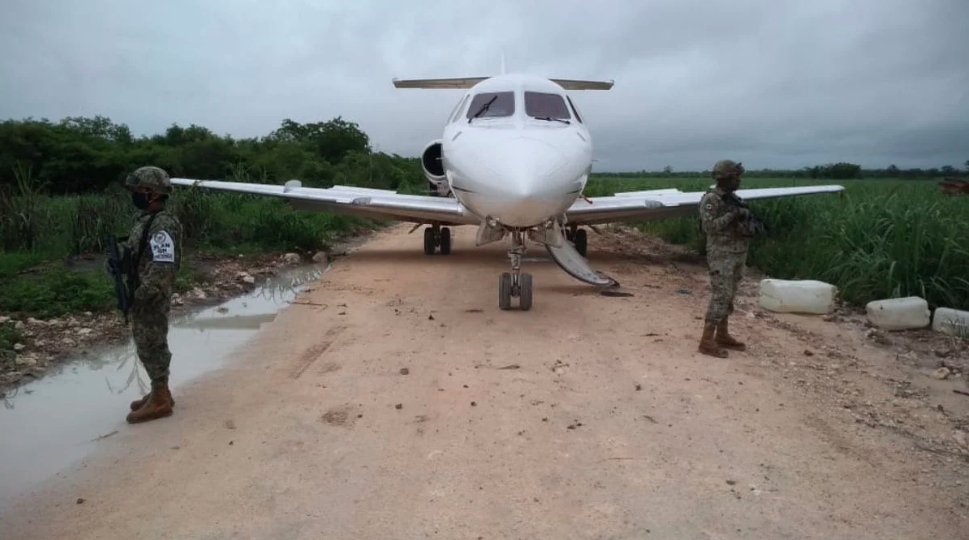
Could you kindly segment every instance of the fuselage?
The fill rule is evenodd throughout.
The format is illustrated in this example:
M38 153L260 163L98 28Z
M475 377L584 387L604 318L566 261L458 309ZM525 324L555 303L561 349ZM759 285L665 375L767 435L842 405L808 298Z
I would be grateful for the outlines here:
M527 228L563 215L581 193L587 181L592 162L592 143L589 131L568 95L561 86L545 78L510 73L488 79L470 88L452 112L445 127L441 144L442 164L447 182L454 196L470 211L482 218L492 218L505 227Z

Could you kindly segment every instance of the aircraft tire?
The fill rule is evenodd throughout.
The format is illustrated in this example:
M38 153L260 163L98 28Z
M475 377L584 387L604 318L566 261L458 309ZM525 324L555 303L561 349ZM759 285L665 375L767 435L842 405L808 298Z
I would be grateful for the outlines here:
M440 239L440 252L442 255L446 255L450 254L451 250L451 230L447 227L443 227L440 232L441 236Z
M510 273L506 272L500 275L499 284L499 306L501 310L508 310L511 306L512 277Z
M587 231L584 229L580 229L575 232L574 239L574 243L576 251L582 256L586 258L587 252Z
M519 306L522 311L527 311L531 309L533 296L533 275L526 273L522 273L520 276L520 283Z
M424 229L424 253L427 255L434 255L436 247L435 242L434 232L432 228L428 227Z

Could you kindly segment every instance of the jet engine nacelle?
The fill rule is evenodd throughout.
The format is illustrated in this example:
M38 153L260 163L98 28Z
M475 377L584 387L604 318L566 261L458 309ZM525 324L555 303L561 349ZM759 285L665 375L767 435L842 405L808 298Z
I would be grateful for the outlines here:
M440 138L429 143L422 152L421 157L421 162L422 170L430 185L430 189L433 194L443 196L447 196L450 190L448 185L446 179L442 157L442 142Z

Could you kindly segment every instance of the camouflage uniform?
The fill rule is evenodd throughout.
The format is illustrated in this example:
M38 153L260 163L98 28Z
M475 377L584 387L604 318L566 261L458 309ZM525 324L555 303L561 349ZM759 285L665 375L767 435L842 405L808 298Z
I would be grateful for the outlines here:
M724 197L739 186L739 177L744 171L742 164L727 160L721 160L715 165L712 176L717 180L717 187L704 194L700 201L699 212L703 231L707 239L706 246L712 294L705 317L705 326L699 349L702 353L724 358L728 354L721 347L744 350L746 346L730 336L728 330L728 319L734 310L734 299L738 285L743 277L747 256L749 238L751 233L744 218L749 212L725 202Z
M142 211L124 244L137 258L135 263L138 280L131 309L132 333L137 353L151 380L152 390L150 394L131 403L131 411L126 420L133 423L171 415L174 402L168 389L169 368L172 355L168 346L169 317L175 280L182 258L182 238L181 225L174 215L157 202L150 203L134 191L146 188L165 199L172 190L170 180L165 171L156 167L141 167L128 176L125 186L133 191L133 201ZM146 227L148 227L144 251L139 254L138 249Z

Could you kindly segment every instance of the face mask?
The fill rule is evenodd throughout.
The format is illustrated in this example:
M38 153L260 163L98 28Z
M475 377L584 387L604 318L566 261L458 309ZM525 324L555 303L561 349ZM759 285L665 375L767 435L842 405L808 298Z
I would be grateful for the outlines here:
M145 194L137 192L132 192L132 201L135 207L141 210L147 209L150 204Z

